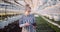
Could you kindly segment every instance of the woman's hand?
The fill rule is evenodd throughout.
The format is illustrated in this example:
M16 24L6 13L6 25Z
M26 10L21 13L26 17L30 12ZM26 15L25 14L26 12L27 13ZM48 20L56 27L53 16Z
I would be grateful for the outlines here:
M25 26L29 26L30 24L29 23L25 23Z
M33 26L33 27L35 30L37 26Z

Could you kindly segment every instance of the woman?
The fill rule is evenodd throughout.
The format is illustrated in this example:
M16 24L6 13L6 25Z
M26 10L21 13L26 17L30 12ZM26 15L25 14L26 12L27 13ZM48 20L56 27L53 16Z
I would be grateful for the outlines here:
M33 14L30 14L31 10L31 9L28 4L28 6L27 6L26 4L26 8L24 16L23 14L20 20L19 21L19 26L22 27L22 32L36 32L35 26L36 26L35 18Z

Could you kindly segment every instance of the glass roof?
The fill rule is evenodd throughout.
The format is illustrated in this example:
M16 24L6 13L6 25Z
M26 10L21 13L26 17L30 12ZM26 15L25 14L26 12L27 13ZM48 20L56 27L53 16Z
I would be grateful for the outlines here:
M36 10L40 10L45 9L45 8L50 6L55 5L57 4L57 0L7 0L5 1L10 2L14 4L9 4L15 6L17 8L23 9L27 3L28 4L32 7L32 9ZM5 3L5 2L4 1L4 3ZM17 5L19 6L16 6ZM15 8L14 7L14 9L15 9Z

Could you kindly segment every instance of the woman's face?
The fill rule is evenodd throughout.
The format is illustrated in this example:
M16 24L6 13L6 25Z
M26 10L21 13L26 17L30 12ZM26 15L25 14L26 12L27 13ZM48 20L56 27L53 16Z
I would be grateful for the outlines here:
M24 14L29 15L31 11L29 10L28 10L24 12L26 13Z

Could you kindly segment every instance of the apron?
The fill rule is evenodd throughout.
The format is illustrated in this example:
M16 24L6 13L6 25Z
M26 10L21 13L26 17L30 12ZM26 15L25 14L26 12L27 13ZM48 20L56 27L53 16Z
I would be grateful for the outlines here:
M22 31L23 32L31 32L27 30L26 30L23 26ZM35 28L33 32L36 32L36 30Z
M23 32L30 32L28 31L27 31L23 26L22 31Z

